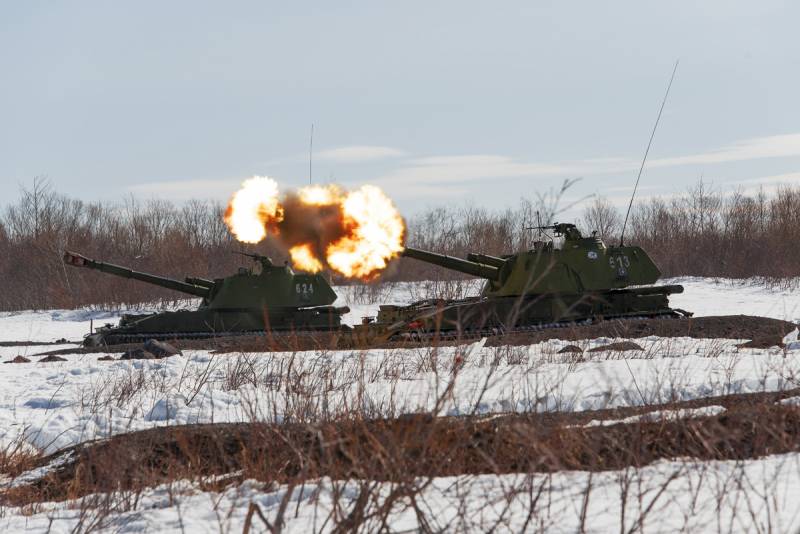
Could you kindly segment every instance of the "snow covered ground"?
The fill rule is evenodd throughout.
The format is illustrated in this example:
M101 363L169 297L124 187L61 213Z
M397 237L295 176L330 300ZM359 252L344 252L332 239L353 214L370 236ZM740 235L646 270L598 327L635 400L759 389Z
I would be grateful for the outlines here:
M660 280L658 284L682 284L685 289L684 293L670 296L670 305L679 308L694 312L696 316L743 314L773 318L800 323L800 289L772 289L759 282L750 280L736 280L694 277L677 278Z
M97 361L98 354L66 355L67 362L3 365L3 388L0 394L0 445L21 440L48 453L87 440L161 425L222 422L279 421L292 416L299 404L321 418L356 409L371 417L430 411L439 405L441 415L590 410L680 401L736 393L776 391L800 386L800 352L777 349L738 349L737 340L705 340L653 337L637 340L644 351L587 353L583 362L574 362L574 355L556 353L568 343L556 340L525 347L484 347L481 342L461 348L343 351L212 356L206 351L185 351L185 355L159 360ZM614 340L603 338L580 343L589 348ZM451 379L456 383L451 392L439 402ZM461 361L457 373L453 371L456 356Z
M610 532L797 532L800 527L800 512L795 504L800 487L800 454L785 454L756 460L701 462L684 459L657 462L644 468L594 473L567 471L553 474L441 477L417 482L422 491L413 500L401 497L394 499L386 522L394 532L420 532L422 525L417 510L424 512L426 531L484 532L492 530L503 532L605 533ZM99 511L93 498L43 505L31 511L8 508L0 521L0 527L9 532L29 531L63 533L85 530L90 525L112 532L242 532L250 503L254 503L273 522L283 501L287 501L284 532L301 533L331 530L333 517L341 521L356 505L361 488L358 481L338 482L325 478L290 489L285 486L270 489L250 480L221 492L203 491L190 482L180 482L147 490L134 502L128 494L101 503ZM393 486L383 482L372 489L373 497L366 504L366 514L373 513L388 500ZM364 525L364 532L381 532L381 521L375 518ZM267 532L264 523L253 517L253 532ZM109 514L100 510L110 507Z
M279 421L301 409L324 418L343 410L357 409L370 416L429 411L439 404L439 414L494 413L521 411L574 411L655 404L730 394L800 388L800 348L741 349L734 346L741 341L651 337L637 340L643 351L584 353L585 361L576 361L574 354L557 354L567 342L555 340L524 347L485 347L481 342L461 348L290 353L211 355L206 351L191 351L164 360L98 361L100 354L66 355L67 362L0 365L0 447L18 443L47 452L88 440L163 425L259 420ZM642 470L600 473L567 472L526 478L528 486L547 483L549 506L539 509L529 529L574 532L583 517L589 531L620 530L621 476L637 476L637 495L627 495L626 531L644 513L653 498L658 502L644 514L645 531L764 530L787 531L800 529L797 508L785 506L800 487L800 455L786 455L742 462L660 462ZM287 488L261 488L257 483L242 483L223 493L204 492L187 482L148 491L136 508L112 515L108 530L239 531L251 500L273 515ZM436 478L423 494L441 525L458 528L459 502L481 501L480 512L461 514L465 528L482 530L502 518L502 530L519 531L530 511L529 494L509 498L504 489L524 475ZM672 297L673 305L703 315L746 314L800 321L800 292L773 290L758 284L691 278L663 282L684 284L687 292ZM0 313L0 341L54 342L62 338L78 341L93 323L117 322L116 314L101 310ZM45 505L38 510L0 509L0 526L12 531L23 529L69 531L86 518L79 503ZM302 532L321 525L331 506L331 480L307 484L303 495L293 495L290 531ZM378 310L369 297L349 288L339 291L351 309L350 323ZM407 302L425 296L421 287L400 283L378 295L378 302ZM0 360L32 355L66 345L0 346ZM391 521L397 530L418 528L413 511L398 504ZM713 414L719 407L677 414L664 412L667 417L695 417ZM576 343L587 349L615 341L603 338ZM741 475L747 484L722 492L735 477ZM351 486L341 497L347 502L356 500L357 491ZM591 481L590 499L584 500L585 489ZM451 379L456 386L445 395Z

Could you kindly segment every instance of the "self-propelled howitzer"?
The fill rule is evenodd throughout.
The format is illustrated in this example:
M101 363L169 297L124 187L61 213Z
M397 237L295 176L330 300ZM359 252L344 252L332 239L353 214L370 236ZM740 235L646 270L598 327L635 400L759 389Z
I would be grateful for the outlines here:
M375 322L397 333L443 331L491 333L599 320L646 317L687 316L691 313L669 307L668 295L684 291L681 285L652 286L660 276L660 271L644 250L637 246L607 246L596 234L585 238L574 225L562 223L536 229L552 232L563 239L559 247L553 240L535 242L532 249L519 253L500 256L472 253L464 259L406 247L402 255L486 280L479 296L457 300L425 300L406 306L382 306Z
M272 332L330 330L340 328L342 314L349 312L349 308L331 306L337 297L325 278L318 274L295 273L289 265L275 265L265 256L245 254L255 260L252 268L241 268L236 274L213 280L190 277L180 281L90 259L76 253L64 252L64 262L68 265L86 268L163 287L202 299L197 309L171 311L147 314L125 314L117 326L105 325L86 337L85 345L111 345L150 339L191 339Z

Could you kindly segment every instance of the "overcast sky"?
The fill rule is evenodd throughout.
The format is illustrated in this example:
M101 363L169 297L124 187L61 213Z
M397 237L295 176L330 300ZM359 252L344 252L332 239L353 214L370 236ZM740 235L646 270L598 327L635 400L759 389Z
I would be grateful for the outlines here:
M643 195L668 195L683 191L702 177L719 188L751 188L783 182L800 183L800 3L767 1L649 2L645 1L587 2L199 2L181 2L5 2L0 5L0 196L8 203L37 175L46 175L59 192L87 199L119 199L130 193L145 198L227 198L242 180L256 174L272 176L287 188L308 183L309 129L315 124L313 180L353 186L368 182L384 187L407 215L427 206L475 202L499 209L558 186L563 179L583 178L570 193L574 198L597 193L625 204L676 58L681 61L642 180Z

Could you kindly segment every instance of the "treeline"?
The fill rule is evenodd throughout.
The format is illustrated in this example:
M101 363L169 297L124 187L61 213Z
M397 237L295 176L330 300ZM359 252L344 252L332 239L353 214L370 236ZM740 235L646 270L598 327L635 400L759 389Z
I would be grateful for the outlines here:
M142 201L129 197L118 203L86 202L66 197L54 191L45 180L36 180L31 189L24 189L16 203L7 207L0 218L0 278L2 282L0 309L9 310L70 307L92 304L114 305L138 303L176 297L175 293L145 284L100 274L79 272L62 264L63 251L70 250L91 257L125 265L137 270L152 272L181 279L187 275L214 277L235 270L242 260L231 253L243 248L230 237L222 219L223 205L215 203L192 201L178 207L166 201L154 200Z
M222 219L223 203L192 201L180 206L161 200L140 201L131 196L118 203L80 201L57 193L45 180L35 180L31 188L22 190L19 199L0 213L0 310L63 308L88 305L113 306L179 298L175 293L137 282L68 268L61 262L64 249L138 269L180 279L188 275L212 278L228 275L251 261L234 252L260 252L282 262L286 255L276 243L268 241L253 248L234 241ZM690 275L743 278L757 276L777 280L800 275L800 188L782 188L769 197L763 192L752 196L712 192L701 184L683 196L638 203L626 231L626 242L640 244L651 254L667 276ZM538 220L544 223L559 219L560 193L521 202L517 207L496 212L473 206L431 209L408 221L408 245L461 257L474 250L496 255L529 248L539 235L528 228ZM585 230L597 229L609 243L618 240L623 215L601 197L585 208L580 226ZM452 279L460 276L414 260L399 260L385 273L383 280ZM333 283L348 283L335 278Z
M684 275L735 278L759 277L775 283L790 282L800 276L800 187L783 186L768 195L763 189L752 195L736 192L728 193L710 189L702 182L682 195L670 198L655 198L639 204L632 213L624 241L640 245L651 255L666 276L680 276ZM598 228L609 241L619 240L624 216L604 199L598 199L584 210L583 223L585 227Z

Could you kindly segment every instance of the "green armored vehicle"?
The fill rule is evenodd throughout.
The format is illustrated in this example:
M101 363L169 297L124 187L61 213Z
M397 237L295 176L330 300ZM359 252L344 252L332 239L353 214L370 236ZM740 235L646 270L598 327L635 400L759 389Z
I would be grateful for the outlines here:
M213 280L190 278L180 281L135 271L119 266L90 259L75 253L65 252L63 261L68 265L87 268L160 286L202 299L197 310L183 310L144 314L125 314L117 326L105 325L87 336L84 341L86 346L111 345L154 339L194 339L270 332L335 330L341 326L341 316L350 310L346 307L331 306L338 297L323 276L316 274L295 274L289 265L276 266L265 256L246 254L255 260L253 268L243 268L237 273L227 277Z
M681 285L652 286L660 276L660 271L644 250L636 246L608 246L597 236L584 237L574 224L561 224L538 228L552 231L564 240L558 247L553 240L534 242L534 248L525 252L497 257L473 252L463 259L407 247L401 255L485 279L485 284L480 296L458 300L425 300L402 306L385 305L380 307L378 316L363 326L373 329L384 329L386 338L421 337L432 334L454 336L471 335L486 335L610 319L691 316L687 311L669 308L668 295L684 291Z

